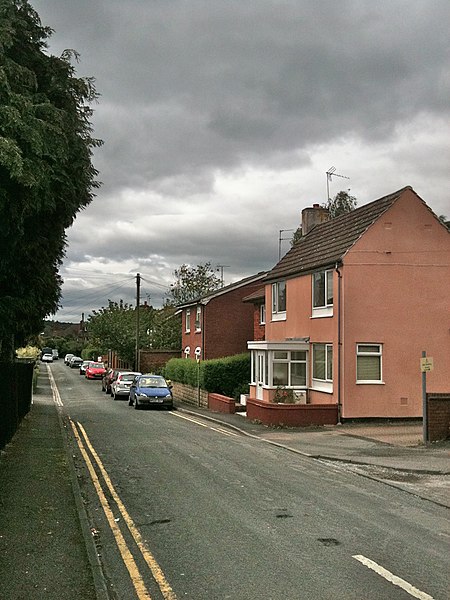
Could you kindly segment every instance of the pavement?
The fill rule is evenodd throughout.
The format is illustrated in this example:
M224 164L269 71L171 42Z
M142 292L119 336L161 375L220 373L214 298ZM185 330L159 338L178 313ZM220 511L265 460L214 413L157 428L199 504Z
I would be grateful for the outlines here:
M0 454L0 600L106 600L109 596L102 576L94 541L84 507L62 417L53 399L49 381L45 373L40 376L38 392L34 397L32 408L12 440ZM350 469L359 475L372 478L405 490L437 504L450 508L450 442L426 445L422 444L422 424L416 422L397 424L349 424L301 429L273 428L249 421L240 413L232 415L217 413L176 402L177 410L210 420L221 426L238 430L243 434L312 460L332 461L336 468Z

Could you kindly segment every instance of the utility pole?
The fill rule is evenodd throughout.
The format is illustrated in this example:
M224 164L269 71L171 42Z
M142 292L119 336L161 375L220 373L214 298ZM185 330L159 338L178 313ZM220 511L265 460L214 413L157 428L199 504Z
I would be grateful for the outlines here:
M135 348L135 370L139 372L139 339L140 317L140 287L141 277L139 273L136 276L136 325Z

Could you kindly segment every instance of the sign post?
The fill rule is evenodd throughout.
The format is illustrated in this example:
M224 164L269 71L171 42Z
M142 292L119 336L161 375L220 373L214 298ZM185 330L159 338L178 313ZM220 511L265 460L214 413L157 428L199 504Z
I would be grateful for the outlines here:
M428 408L427 404L426 383L426 373L434 369L433 357L426 357L426 351L422 351L421 365L422 379L422 391L423 413L423 442L426 444L428 441Z

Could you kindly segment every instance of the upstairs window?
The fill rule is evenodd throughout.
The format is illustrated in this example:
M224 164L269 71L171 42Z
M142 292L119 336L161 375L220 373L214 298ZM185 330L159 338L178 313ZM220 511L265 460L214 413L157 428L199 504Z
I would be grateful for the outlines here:
M333 312L333 270L325 270L312 274L312 295L313 317L332 316Z
M198 331L196 332L201 331L201 306L197 306L196 311L195 326L195 330Z
M286 281L281 281L272 284L272 316L273 320L281 320L286 318Z
M185 332L188 333L190 332L190 327L191 329L190 323L191 313L190 309L186 309L185 316Z
M266 321L266 308L265 304L261 304L260 306L259 315L259 321L260 325L265 325Z

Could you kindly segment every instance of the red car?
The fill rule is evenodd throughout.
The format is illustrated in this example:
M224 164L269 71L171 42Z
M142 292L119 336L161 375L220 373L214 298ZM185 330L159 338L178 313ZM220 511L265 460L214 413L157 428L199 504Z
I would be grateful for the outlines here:
M106 371L105 367L104 367L103 363L99 362L90 362L85 371L85 377L88 379L102 379Z

